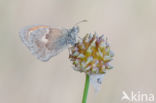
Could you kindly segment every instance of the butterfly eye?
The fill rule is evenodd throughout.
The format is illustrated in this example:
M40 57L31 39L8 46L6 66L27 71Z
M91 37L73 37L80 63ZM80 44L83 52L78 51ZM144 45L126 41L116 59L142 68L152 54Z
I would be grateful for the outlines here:
M74 26L72 29L73 32L78 33L79 31L79 27L78 26Z

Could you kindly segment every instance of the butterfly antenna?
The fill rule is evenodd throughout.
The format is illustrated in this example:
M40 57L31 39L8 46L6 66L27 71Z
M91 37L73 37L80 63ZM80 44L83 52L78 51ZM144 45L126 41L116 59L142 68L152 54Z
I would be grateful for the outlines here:
M82 20L78 22L77 22L74 26L84 22L89 22L86 20Z

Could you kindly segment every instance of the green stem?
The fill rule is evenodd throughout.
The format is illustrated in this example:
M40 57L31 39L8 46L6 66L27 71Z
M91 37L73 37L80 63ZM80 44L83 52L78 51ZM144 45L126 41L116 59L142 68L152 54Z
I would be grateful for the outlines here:
M82 103L86 103L87 99L88 92L90 79L89 80L89 75L87 73L86 76L84 91L83 94Z

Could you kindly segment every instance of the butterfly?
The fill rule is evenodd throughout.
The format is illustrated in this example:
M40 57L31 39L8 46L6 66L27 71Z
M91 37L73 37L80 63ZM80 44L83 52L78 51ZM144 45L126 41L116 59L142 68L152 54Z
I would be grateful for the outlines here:
M42 61L47 61L54 56L55 56L65 49L69 47L69 45L74 45L77 41L77 39L79 31L79 27L76 25L69 29L63 28L52 28L51 26L47 25L40 25L36 24L38 25L33 25L24 27L19 33L22 41L25 45L36 58ZM86 20L83 20L77 23L77 24L82 22L86 22Z

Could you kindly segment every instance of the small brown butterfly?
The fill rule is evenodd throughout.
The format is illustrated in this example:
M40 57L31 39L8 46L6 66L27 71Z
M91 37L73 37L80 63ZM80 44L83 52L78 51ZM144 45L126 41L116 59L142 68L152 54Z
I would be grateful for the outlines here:
M47 25L30 25L32 26L28 26L22 29L19 34L22 41L25 45L32 53L35 56L40 60L43 61L47 61L52 57L56 55L66 48L69 46L67 45L74 45L76 43L79 30L79 27L77 25L72 27L71 29L67 29L53 28ZM86 20L84 20L80 22L86 22Z

